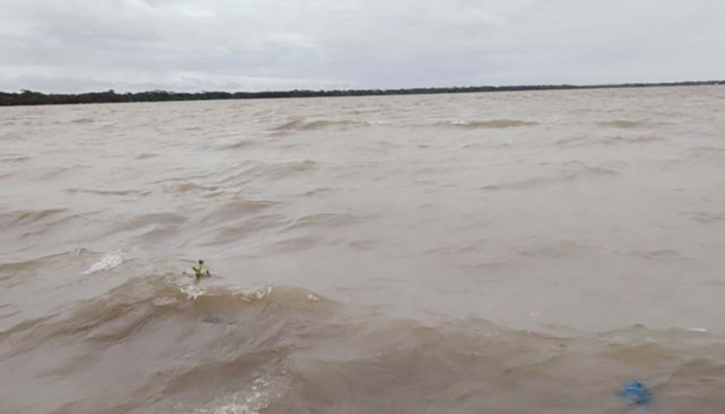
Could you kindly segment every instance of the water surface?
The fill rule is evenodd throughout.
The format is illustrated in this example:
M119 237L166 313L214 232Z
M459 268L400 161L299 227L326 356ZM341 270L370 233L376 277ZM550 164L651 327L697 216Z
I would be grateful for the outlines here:
M633 409L613 395L626 381L639 378L655 389L654 413L721 413L725 404L725 304L725 115L725 87L695 87L287 100L231 101L9 108L0 109L0 408L2 413L626 413ZM196 259L205 259L216 276L197 285L185 274Z

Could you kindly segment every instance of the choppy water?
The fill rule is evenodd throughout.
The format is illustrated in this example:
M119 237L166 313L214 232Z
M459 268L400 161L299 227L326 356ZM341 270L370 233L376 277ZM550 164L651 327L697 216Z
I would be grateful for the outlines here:
M723 413L725 409L725 87L321 99L4 108L0 115L0 413L626 413L634 410L614 394L627 380L644 380L654 391L654 413ZM185 274L196 259L205 259L216 276L197 285Z

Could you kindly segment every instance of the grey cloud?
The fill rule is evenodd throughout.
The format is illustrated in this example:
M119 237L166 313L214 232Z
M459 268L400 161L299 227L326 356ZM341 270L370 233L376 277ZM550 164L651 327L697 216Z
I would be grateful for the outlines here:
M533 83L586 83L725 78L725 57L719 47L725 39L725 30L719 18L725 14L725 3L713 0L632 0L625 2L586 0L251 0L0 0L0 91L24 88L52 91L168 89L181 90L252 90L305 88L360 88Z

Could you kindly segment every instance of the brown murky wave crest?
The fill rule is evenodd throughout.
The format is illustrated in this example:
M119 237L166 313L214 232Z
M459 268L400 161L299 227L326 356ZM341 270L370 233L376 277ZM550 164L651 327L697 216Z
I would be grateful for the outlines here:
M614 395L629 380L643 380L653 389L652 413L721 413L725 404L725 327L722 298L725 291L725 157L723 87L324 99L8 108L0 111L0 413L628 413L635 409ZM209 263L215 276L196 284L186 272L201 257Z

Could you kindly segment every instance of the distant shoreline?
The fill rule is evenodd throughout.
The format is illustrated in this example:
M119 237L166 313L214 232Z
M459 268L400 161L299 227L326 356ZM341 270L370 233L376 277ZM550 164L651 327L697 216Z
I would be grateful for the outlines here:
M26 90L19 93L10 93L0 92L0 106L22 106L109 103L156 102L249 99L302 98L326 97L364 96L414 95L433 94L538 91L593 89L640 88L725 85L725 80L718 81L701 81L658 83L637 83L590 85L536 85L502 86L452 87L428 88L391 89L341 90L306 90L251 92L214 92L180 93L160 90L134 93L117 93L113 91L72 94L48 94Z

